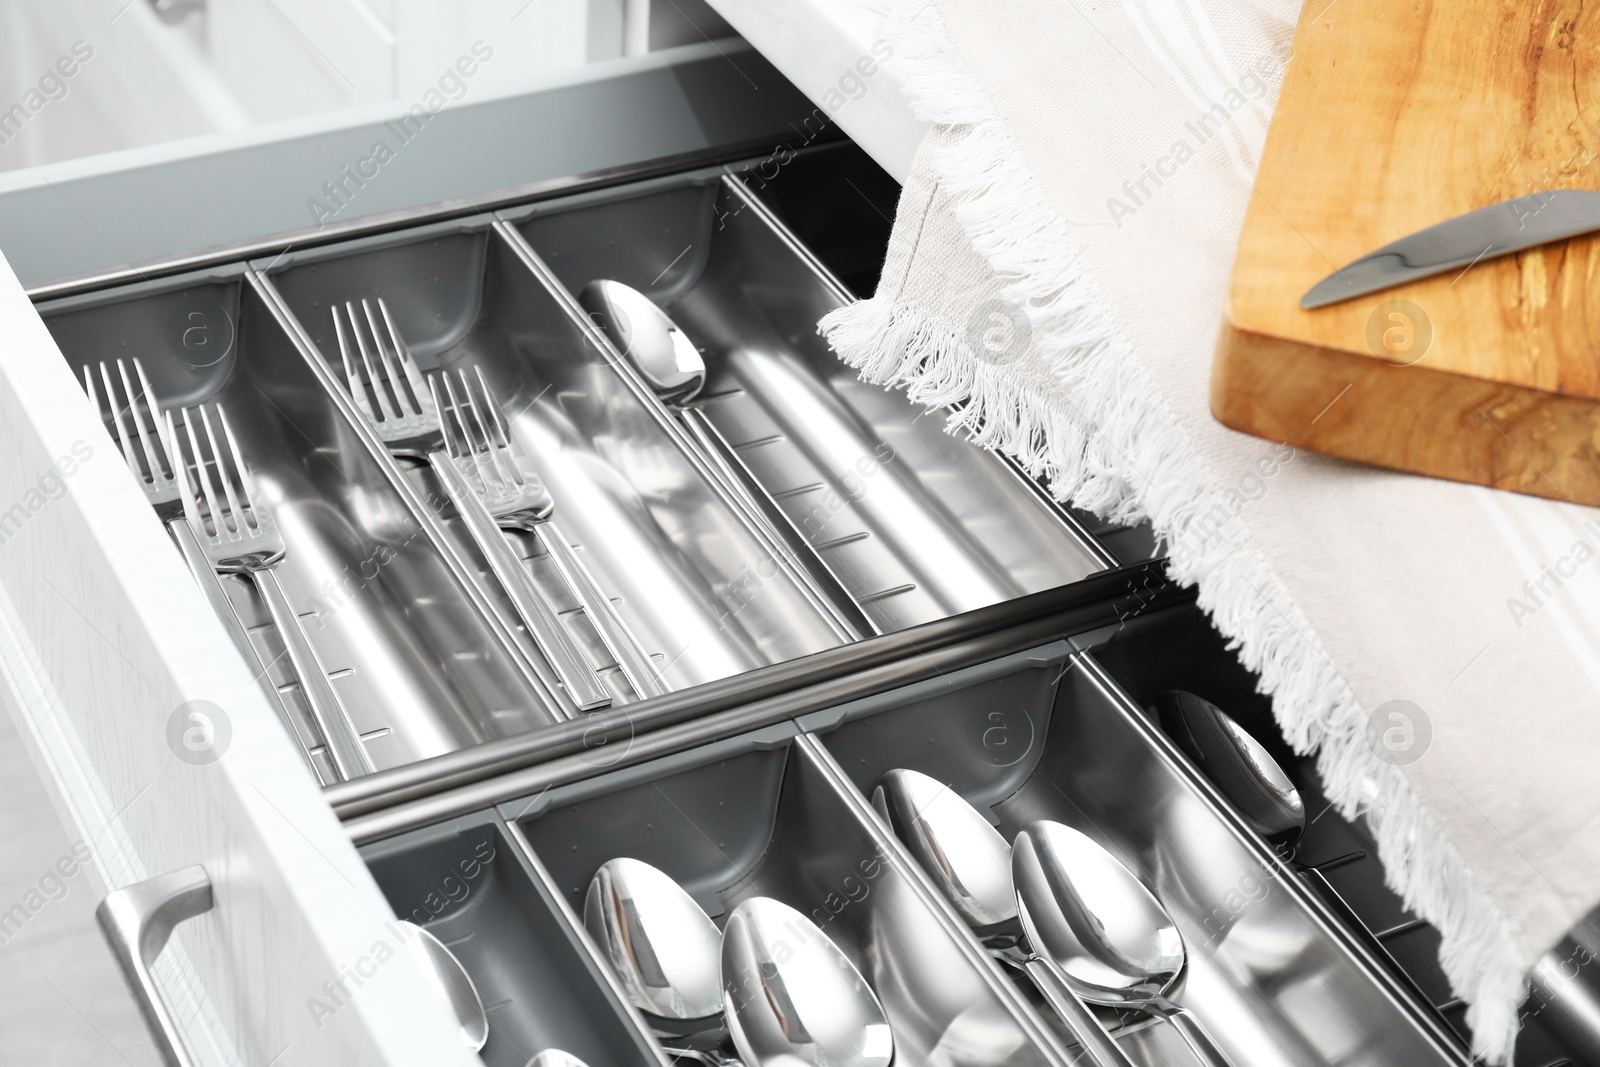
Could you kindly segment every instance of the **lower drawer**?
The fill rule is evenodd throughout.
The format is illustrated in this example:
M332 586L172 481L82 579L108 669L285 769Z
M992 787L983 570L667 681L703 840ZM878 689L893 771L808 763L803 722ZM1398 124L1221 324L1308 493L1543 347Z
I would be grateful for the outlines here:
M540 788L464 816L368 842L362 853L397 913L426 924L457 949L478 984L492 1022L485 1063L516 1065L546 1044L562 1042L628 1063L658 1062L660 1042L625 1001L579 920L590 879L601 864L619 856L647 861L675 879L718 921L751 896L772 896L805 914L855 963L884 1004L899 1064L1068 1064L1080 1054L1041 998L987 953L873 811L867 797L885 772L900 766L935 776L991 817L1008 839L1034 818L1058 819L1100 841L1146 882L1172 913L1185 943L1189 962L1172 995L1202 1018L1239 1066L1463 1064L1464 1058L1284 862L1225 809L1092 653L1061 640L859 699L843 694L831 705L757 729L705 741L683 731L677 748L656 734L651 758L633 763L630 753L589 754L551 765ZM1191 1063L1174 1031L1139 1014L1101 1014L1135 1063ZM494 854L470 879L455 871L485 849ZM543 995L557 969L570 979L560 999Z

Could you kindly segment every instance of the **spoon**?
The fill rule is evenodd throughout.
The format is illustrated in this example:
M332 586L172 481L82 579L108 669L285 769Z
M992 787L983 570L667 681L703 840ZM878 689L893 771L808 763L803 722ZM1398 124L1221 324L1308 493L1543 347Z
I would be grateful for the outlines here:
M740 1057L751 1067L887 1067L893 1057L893 1036L877 996L843 952L800 912L772 898L754 897L739 904L726 923L721 954L721 973L729 1028Z
M644 294L620 282L603 279L589 282L580 293L579 302L592 319L665 403L681 406L698 394L706 381L706 368L700 353L677 325Z
M657 1035L686 1046L667 1051L715 1064L732 1062L717 1049L728 1039L719 972L720 932L705 912L675 880L650 864L630 858L616 858L602 865L591 880L584 905L584 925L601 949L631 1001Z
M961 794L926 774L903 768L888 771L873 792L872 804L914 858L994 956L1026 973L1078 1042L1101 1067L1132 1067L1131 1062L1083 1001L1040 960L1021 946L1022 934L1017 895L1012 886L1012 850L1000 833Z
M484 1007L472 979L453 952L429 931L406 920L399 920L397 925L408 935L405 940L406 948L421 966L429 982L449 1004L458 1022L461 1040L473 1052L481 1050L487 1042L489 1025Z
M1207 1067L1232 1067L1232 1062L1194 1015L1164 996L1185 966L1186 954L1182 937L1162 904L1137 877L1105 849L1080 832L1061 823L1041 819L1019 832L1012 846L1012 870L1022 925L1044 964L1086 1001L1112 1007L1140 1009L1171 1023Z
M1289 845L1299 838L1306 826L1304 802L1280 765L1255 738L1215 705L1192 693L1172 689L1159 694L1151 708L1162 728L1232 804L1247 824L1275 845Z

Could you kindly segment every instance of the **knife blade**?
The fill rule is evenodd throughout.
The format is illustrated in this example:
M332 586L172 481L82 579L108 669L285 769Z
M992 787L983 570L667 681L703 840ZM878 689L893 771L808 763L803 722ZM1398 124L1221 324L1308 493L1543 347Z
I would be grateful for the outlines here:
M1561 189L1514 198L1461 215L1416 232L1357 259L1312 287L1300 300L1301 309L1310 310L1468 266L1489 259L1600 230L1600 192Z

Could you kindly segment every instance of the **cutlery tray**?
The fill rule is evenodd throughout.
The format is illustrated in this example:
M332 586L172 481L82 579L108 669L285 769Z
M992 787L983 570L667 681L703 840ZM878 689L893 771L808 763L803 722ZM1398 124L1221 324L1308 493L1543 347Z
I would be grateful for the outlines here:
M1204 1019L1239 1065L1463 1064L1460 1053L1294 874L1220 802L1097 659L1110 632L1050 643L896 689L705 743L703 734L675 728L688 742L681 749L632 764L629 747L589 751L553 769L543 789L451 823L406 831L363 848L398 913L406 915L395 864L428 870L431 842L483 833L490 822L518 845L536 879L514 883L532 915L547 908L575 937L588 881L600 863L621 855L646 860L672 875L720 922L737 902L757 894L777 897L809 915L861 969L883 1002L896 1038L897 1064L1071 1063L1077 1052L1007 969L990 959L869 808L870 789L892 767L910 767L940 778L993 818L1008 838L1033 818L1056 818L1107 845L1161 897L1184 934L1190 962L1174 995ZM486 1002L516 1001L507 1011L542 1011L517 991L522 932L508 936L502 910L474 913L471 894L439 921L441 936L464 944ZM1119 1039L1136 1063L1192 1063L1172 1028L1130 1015ZM516 1053L496 1053L492 1034L485 1062L512 1063ZM615 996L603 975L590 992L597 998ZM637 1037L639 1021L625 1011L622 1026ZM651 735L655 753L674 729Z
M1086 526L1005 461L947 433L899 394L861 385L815 335L814 318L846 298L840 285L728 169L707 169L489 215L435 222L38 305L74 376L107 360L138 356L164 410L220 401L288 544L276 572L377 774L582 715L529 634L427 463L393 457L348 396L333 308L382 298L421 371L479 369L505 409L510 435L551 491L561 531L671 691L694 689L871 636L1076 582L1119 563ZM707 397L693 415L666 408L585 316L573 295L592 275L618 277L663 300L705 351L712 372ZM324 786L339 779L277 633L249 581L232 575L217 582L285 705L290 728ZM639 700L536 537L512 533L513 550L619 707ZM785 209L815 220L815 200L791 193ZM835 167L836 149L807 155L809 167Z
M868 385L834 355L815 327L821 317L850 298L735 174L706 172L504 212L565 287L576 294L592 279L613 278L646 293L674 319L704 355L708 376L691 416L707 427L699 442L728 462L795 549L819 561L873 632L888 632L1075 581L1108 565L1107 555L1033 483L1003 459L946 432L944 416L912 404L902 392Z

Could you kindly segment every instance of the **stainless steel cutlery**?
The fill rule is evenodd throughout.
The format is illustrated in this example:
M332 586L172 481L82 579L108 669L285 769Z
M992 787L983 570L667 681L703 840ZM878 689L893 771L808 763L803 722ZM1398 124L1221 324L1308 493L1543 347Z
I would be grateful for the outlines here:
M553 502L526 458L513 444L503 415L480 370L439 371L425 379L382 298L334 306L332 314L348 390L354 402L395 456L425 461L434 469L466 527L527 629L576 706L584 711L605 706L612 701L576 640L500 531L520 530L534 534L640 699L667 691L653 663L552 520Z
M272 568L286 555L286 545L271 510L238 447L236 436L221 405L200 405L182 410L176 419L171 411L165 413L166 435L184 518L204 557L217 572L245 575L253 582L281 637L336 772L345 780L374 771L374 765Z
M1133 1067L1129 1059L1083 1001L1059 976L1023 944L1017 895L1012 882L1012 848L982 814L948 786L923 773L899 767L886 773L873 793L872 804L954 908L997 958L1023 970L1076 1039L1100 1067Z
M1210 702L1190 692L1171 690L1159 694L1150 709L1163 730L1229 800L1247 824L1274 845L1287 846L1299 838L1306 826L1305 806L1298 791L1272 755L1234 720Z
M1023 928L1043 965L1084 1000L1111 1007L1143 1010L1172 1024L1205 1067L1233 1067L1231 1060L1195 1015L1165 996L1185 968L1186 952L1182 936L1163 905L1142 882L1103 847L1079 831L1058 822L1043 820L1030 823L1013 841L1011 866Z
M698 350L678 326L643 293L620 282L601 278L586 285L579 296L580 303L595 323L663 401L674 406L684 405L700 393L706 381L706 366Z
M1479 262L1600 230L1600 192L1559 189L1513 198L1454 217L1411 234L1360 257L1322 280L1301 298L1300 306L1308 311L1454 270L1463 270Z
M435 470L468 532L510 600L529 635L554 670L562 687L580 710L607 706L611 700L573 637L501 533L495 521L446 451L443 423L433 392L424 382L413 356L402 340L383 301L365 300L334 307L332 313L348 390L353 401L394 456L425 461Z
M584 925L606 958L632 1002L656 1033L672 1053L722 1063L728 1058L717 1053L730 1036L723 1018L723 992L719 977L720 931L688 893L665 873L642 861L619 857L602 865L589 884L583 912Z
M846 955L812 921L792 907L769 897L754 897L739 903L726 922L721 951L721 971L727 1019L735 1047L748 1067L778 1067L804 1063L818 1067L887 1067L894 1055L894 1037L877 996Z
M429 379L435 402L440 410L447 452L500 528L533 534L540 542L640 699L668 692L656 666L554 522L554 502L528 460L513 443L501 409L480 369L460 368L454 374L443 370Z
M94 370L87 363L83 368L84 391L100 410L101 417L114 431L119 448L150 503L164 519L181 513L177 479L162 434L162 413L141 361L134 357L100 362Z
M256 676L261 690L293 740L295 735L292 717L268 675L270 664L262 661L232 605L198 539L184 517L177 475L165 431L165 417L139 357L130 357L83 366L84 390L100 411L102 420L114 431L118 447L157 515L166 525L199 588L246 662L256 664ZM314 775L318 773L299 742L295 746Z
M807 917L779 901L763 897L748 898L733 911L722 933L689 894L666 874L642 861L619 857L603 864L590 881L584 909L584 924L627 993L669 1053L715 1065L759 1067L782 1064L813 1064L819 1067L885 1067L892 1056L893 1039L880 1002L849 959ZM740 1056L736 1061L723 1050L730 1039Z

